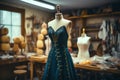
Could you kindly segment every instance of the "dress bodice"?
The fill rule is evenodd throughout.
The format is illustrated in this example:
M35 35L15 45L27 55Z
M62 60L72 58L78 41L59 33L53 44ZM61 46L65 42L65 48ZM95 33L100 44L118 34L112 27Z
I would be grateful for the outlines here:
M66 21L62 19L62 20L55 22L54 20L47 25L49 25L48 30L48 34L51 41L51 49L49 53L47 61L44 72L42 79L43 80L77 80L76 74L72 60L72 59L69 52L67 47L68 35L66 27L68 23L67 21L66 23Z
M79 37L77 41L78 51L79 49L78 54L78 56L77 56L80 60L83 59L88 59L90 57L89 53L88 49L89 51L90 40L89 42L90 38L91 37Z
M52 46L52 47L56 45L57 43L57 45L63 47L61 46L67 47L67 42L68 36L65 26L62 26L55 31L51 26L48 28L48 34L51 40Z
M88 49L90 44L89 39L91 38L87 37L89 38L84 38L80 37L80 39L79 37L77 41L77 45L80 51L81 49L84 53L84 51L88 51Z

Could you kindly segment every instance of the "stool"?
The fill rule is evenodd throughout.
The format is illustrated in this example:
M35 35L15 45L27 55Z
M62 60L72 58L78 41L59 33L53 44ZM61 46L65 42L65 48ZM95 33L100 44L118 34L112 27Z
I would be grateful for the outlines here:
M14 67L19 70L23 69L27 69L27 66L25 65L22 65Z
M26 73L28 72L25 70L14 70L15 78L15 80L27 80Z

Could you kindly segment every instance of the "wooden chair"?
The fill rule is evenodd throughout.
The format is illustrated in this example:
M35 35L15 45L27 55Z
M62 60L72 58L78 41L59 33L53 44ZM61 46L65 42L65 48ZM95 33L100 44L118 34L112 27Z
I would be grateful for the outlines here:
M15 80L27 80L27 75L26 77L27 71L28 70L15 70L13 71L15 75Z
M26 65L18 65L20 66L17 66L14 68L18 70L25 69L26 71L27 67Z

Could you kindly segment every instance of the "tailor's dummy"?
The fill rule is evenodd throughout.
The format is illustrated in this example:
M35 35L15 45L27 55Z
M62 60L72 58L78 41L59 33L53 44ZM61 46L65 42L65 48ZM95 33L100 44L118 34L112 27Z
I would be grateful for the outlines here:
M81 61L88 60L90 57L89 52L90 38L92 37L87 36L85 32L85 28L83 28L83 31L80 37L78 37L77 42L78 49L78 53L77 58L79 62Z
M71 21L63 18L63 14L59 12L58 11L55 15L55 19L51 21L48 23L48 27L52 27L52 28L55 32L62 27L65 26L68 34L68 45L67 43L68 48L71 48L72 46L71 40L70 36L71 38L70 32L71 34L72 22Z
M61 27L64 26L67 28L69 27L70 29L71 25L71 21L63 18L63 17L62 13L56 13L55 15L55 19L49 22L48 25L48 26L53 28L55 32ZM68 29L67 30L68 32Z
M69 37L70 33L71 28L70 30L71 21L63 18L63 17L62 13L58 12L55 15L55 19L49 22L48 23L48 34L50 38L51 42L51 49L48 56L47 62L45 67L44 72L42 79L43 80L77 80L76 74L73 62L72 63L72 59L69 52L68 47L70 47L69 45L67 48L67 41L69 40L68 37L71 38Z

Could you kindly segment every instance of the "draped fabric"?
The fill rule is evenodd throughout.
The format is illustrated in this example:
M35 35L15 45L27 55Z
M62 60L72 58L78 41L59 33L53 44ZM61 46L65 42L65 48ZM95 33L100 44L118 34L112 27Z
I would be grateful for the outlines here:
M75 71L71 56L70 55L69 51L68 53L67 42L68 36L65 26L62 26L55 31L54 30L52 27L49 27L48 30L48 34L51 40L51 48L48 58L44 71L44 73L42 79L43 80L77 80Z

